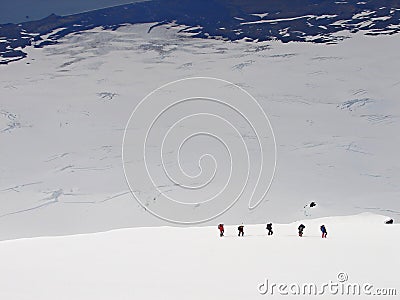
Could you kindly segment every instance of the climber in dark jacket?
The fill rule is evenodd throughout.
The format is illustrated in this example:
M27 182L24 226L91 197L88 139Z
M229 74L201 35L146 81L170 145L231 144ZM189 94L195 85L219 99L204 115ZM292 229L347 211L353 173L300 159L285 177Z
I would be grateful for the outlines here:
M272 224L273 223L268 223L266 227L266 228L268 231L268 235L273 235Z
M244 225L243 224L239 226L238 227L238 232L239 230L238 236L244 236Z
M298 228L298 233L301 238L303 236L303 232L305 228L305 225L301 224L300 224Z
M322 233L322 238L326 238L327 236L327 231L325 225L321 225L320 228L320 229Z

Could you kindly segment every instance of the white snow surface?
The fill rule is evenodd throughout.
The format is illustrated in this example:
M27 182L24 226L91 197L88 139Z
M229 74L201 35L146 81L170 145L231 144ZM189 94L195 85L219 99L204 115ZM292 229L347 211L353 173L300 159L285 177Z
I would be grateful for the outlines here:
M400 213L399 195L400 191L399 131L400 127L400 72L400 40L397 35L372 37L357 34L335 45L269 42L264 43L229 42L220 40L188 38L178 33L178 28L156 27L148 34L150 24L124 26L115 31L99 29L68 35L57 44L40 49L27 47L28 58L0 67L0 239L93 232L127 227L169 225L145 211L132 196L124 178L121 155L122 139L125 127L132 110L147 94L166 83L187 77L206 76L228 80L244 88L255 97L269 117L277 140L277 172L271 188L264 202L256 210L247 210L248 199L243 199L219 219L208 224L215 224L222 220L227 224L263 222L267 219L285 223L304 218L354 214L364 212L380 213L396 218ZM312 201L318 203L314 209L303 208Z
M297 227L300 222L288 224L274 224L274 236L267 236L263 225L245 225L245 236L238 238L236 226L226 226L226 237L220 238L216 226L208 227L177 228L171 227L124 229L101 233L59 237L43 237L0 242L0 255L2 259L0 271L1 288L0 298L10 300L53 299L64 300L76 300L169 299L173 300L188 299L312 299L398 299L400 291L398 278L400 245L397 241L400 231L399 225L383 225L385 217L372 214L362 214L356 216L303 220L306 227L303 238L297 237ZM346 275L348 280L343 283L346 292L351 283L362 287L366 284L370 285L370 295L353 296L351 288L349 295L331 294L326 289L324 294L318 296L306 294L294 295L286 288L289 295L282 296L276 287L271 296L271 286L265 296L259 293L259 285L268 280L268 284L281 284L302 287L306 284L314 284L320 293L323 285L332 282L338 284L338 274ZM328 231L328 239L321 239L319 231L320 224L325 224ZM382 290L395 296L373 296ZM341 284L331 290L337 291Z

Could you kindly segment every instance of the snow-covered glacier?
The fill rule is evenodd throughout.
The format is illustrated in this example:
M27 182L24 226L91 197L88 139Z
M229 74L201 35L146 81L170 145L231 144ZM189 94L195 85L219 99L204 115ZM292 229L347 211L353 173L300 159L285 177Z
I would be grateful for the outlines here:
M400 8L397 0L362 1L354 0L259 1L217 0L141 0L88 12L72 3L50 3L43 9L38 1L25 7L38 13L58 12L66 5L78 13L71 15L52 15L36 21L33 11L26 22L0 25L0 299L256 299L285 296L289 298L348 299L361 295L371 299L397 299L400 292L398 276L400 168L398 156L400 144L400 53ZM274 235L266 235L266 223L272 223ZM225 235L220 238L217 226L225 223ZM325 225L329 236L321 238L321 225ZM238 237L238 225L244 225L244 237ZM298 227L305 224L304 236L298 237ZM10 6L0 13L0 23Z
M56 44L38 48L31 46L25 48L26 58L0 67L1 183L0 191L1 201L0 236L4 239L29 236L92 232L125 227L163 225L167 223L148 213L134 198L124 175L121 151L124 131L131 113L138 103L152 91L171 81L198 76L218 78L231 82L244 89L256 99L270 120L276 139L276 170L273 182L263 202L256 209L248 210L248 199L243 197L228 211L210 224L220 221L227 223L259 223L268 220L287 222L303 218L370 212L397 217L400 211L398 199L399 193L399 97L400 86L398 49L400 41L397 35L368 36L361 33L340 32L348 37L336 44L312 43L283 43L279 41L250 42L245 40L232 41L194 37L186 25L145 23L121 26L116 29L95 28L70 34L58 39ZM194 173L198 171L198 159L187 156L186 164ZM176 186L172 183L161 187L162 192L175 192ZM213 144L204 143L198 146L199 152L206 153ZM153 194L143 192L144 201L154 202ZM218 164L218 170L224 170L228 165ZM250 135L242 137L249 142L254 137ZM309 208L311 201L317 202L317 207ZM191 202L190 195L181 194ZM50 38L56 31L42 38ZM160 176L165 171L159 167Z

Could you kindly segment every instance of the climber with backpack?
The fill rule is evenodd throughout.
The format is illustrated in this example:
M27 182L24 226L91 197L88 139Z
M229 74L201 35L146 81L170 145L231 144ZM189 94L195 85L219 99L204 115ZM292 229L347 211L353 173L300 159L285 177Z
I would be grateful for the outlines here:
M298 228L298 233L301 238L303 236L303 232L305 228L305 225L301 224L300 224Z
M268 231L268 235L273 235L272 224L273 223L268 223L266 227L266 228Z
M322 238L327 238L327 231L325 225L321 225L320 228L320 229L322 233Z
M238 232L239 230L238 236L244 236L244 225L243 224L239 226L238 227Z
M218 225L218 228L220 232L220 237L223 237L224 235L224 223L223 225L222 223Z

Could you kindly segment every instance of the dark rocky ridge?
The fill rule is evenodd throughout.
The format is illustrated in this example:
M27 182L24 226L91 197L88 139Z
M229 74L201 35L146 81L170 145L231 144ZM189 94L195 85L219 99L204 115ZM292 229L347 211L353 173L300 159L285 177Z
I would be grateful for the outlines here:
M283 42L297 41L302 42L327 43L335 43L343 39L335 33L346 30L351 32L364 31L367 35L394 34L400 32L400 0L344 1L310 0L267 0L263 1L255 0L204 0L200 1L180 0L153 0L108 8L67 16L52 15L41 20L15 24L6 24L0 25L0 64L4 64L24 58L26 54L22 49L28 46L42 47L56 42L59 38L71 33L90 29L100 26L109 29L115 29L125 24L133 24L154 22L159 25L173 22L177 24L198 28L191 31L198 38L218 37L228 40L237 40L245 38L250 41L256 41L279 40ZM43 35L62 28L57 33L52 35L50 39L43 40ZM264 16L253 15L268 13Z

